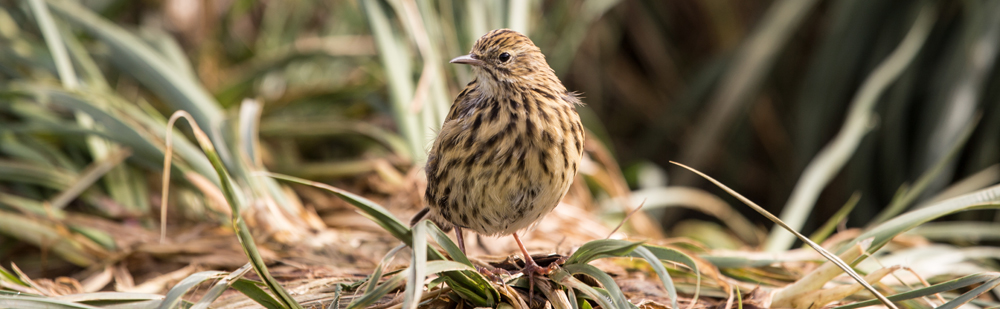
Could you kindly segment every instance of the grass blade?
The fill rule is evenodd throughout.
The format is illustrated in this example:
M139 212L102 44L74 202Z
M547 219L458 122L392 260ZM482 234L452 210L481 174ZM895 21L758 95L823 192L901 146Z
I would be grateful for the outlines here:
M100 309L100 307L74 303L72 302L51 298L28 296L23 296L17 295L13 296L9 295L0 295L0 308L40 309Z
M270 294L260 287L264 283L241 278L232 283L232 288L239 291L265 308L270 309L284 309L287 307L284 306Z
M410 113L410 109L408 105L412 100L414 89L410 62L411 58L408 47L401 44L406 41L402 38L397 37L391 28L391 24L382 1L368 0L362 0L361 4L366 15L383 65L387 70L388 85L396 121L399 126L401 134L405 137L415 161L422 162L426 155L424 148L428 141L428 137L420 135L422 125L419 117Z
M716 180L696 170L679 163L673 162L672 163L682 167L708 180L753 209L784 229L792 233L815 250L825 258L846 273L882 301L888 307L894 309L898 309L895 305L868 283L861 276L842 260L814 242L810 240L761 207L735 191ZM868 239L859 237L858 239Z
M369 306L389 292L397 288L405 282L407 275L411 270L409 268L398 273L382 284L363 295L349 304L347 308L363 308ZM452 272L459 271L470 271L475 272L475 269L463 264L451 261L431 261L426 263L426 274L431 274Z
M614 308L634 308L635 306L627 301L627 299L617 284L608 274L593 266L588 264L573 264L569 265L563 265L564 270L574 275L579 274L584 274L598 280L604 288L608 291L615 306Z
M386 254L378 265L376 265L375 269L372 275L369 276L366 283L363 283L367 286L364 293L367 294L372 292L376 287L378 282L381 278L386 267L390 264L392 260L399 251L407 247L404 243L391 250Z
M232 211L232 223L244 252L254 266L254 269L268 287L277 297L286 308L302 309L301 305L290 296L287 292L270 274L258 250L248 227L240 214L241 210L246 203L244 197L238 194L239 190L231 178L208 136L193 120L189 114L183 111L178 111L171 117L167 127L171 131L173 122L182 117L189 121L195 137L207 157L215 169L220 180L222 192Z
M565 264L585 264L597 259L609 257L619 257L627 255L641 245L643 242L631 242L622 240L608 239L601 239L588 242L575 251L567 260Z
M694 259L680 251L668 248L650 245L643 245L642 247L650 252L654 256L660 260L674 262L683 264L692 270L696 277L696 286L694 295L692 297L692 302L689 306L689 308L693 308L697 303L701 288L701 273L697 264Z
M634 255L644 258L653 268L659 277L671 300L671 308L680 308L677 303L677 291L668 273L659 258L650 251L645 246L636 248L633 252Z
M75 71L59 32L58 28L43 0L32 0L28 1L35 18L38 23L50 52L51 52L60 78L64 87L71 90L76 89L79 84Z
M94 163L81 173L73 185L60 193L49 202L50 206L58 209L62 209L87 189L91 187L96 181L121 163L131 155L131 151L127 149L118 148L99 161Z
M207 309L211 303L217 299L234 283L252 269L252 263L248 263L216 282L215 284L200 300L191 307L191 309Z
M607 299L609 298L595 289L575 278L565 270L561 269L557 269L551 274L549 276L552 280L572 289L577 289L600 304L602 308L617 308ZM580 308L585 308L590 305L585 305Z
M971 285L980 284L977 288L986 287L984 290L978 291L974 289L962 295L963 297L967 295L977 296L997 286L1000 282L1000 273L992 273L974 274L922 288L893 295L886 297L894 301L899 301L932 295L938 293L960 289ZM830 309L851 309L871 306L879 304L879 300L873 299L835 307ZM957 298L948 303L960 300ZM938 309L946 307L942 306Z
M835 138L820 151L806 167L782 211L780 216L792 230L800 230L821 191L846 163L856 150L864 136L870 129L874 114L873 108L879 97L900 75L909 65L921 49L933 26L936 14L933 5L926 4L921 7L920 12L906 36L893 52L869 75L853 99L846 120ZM790 248L796 237L781 229L774 229L769 236L766 245L766 251L779 252Z
M460 249L441 229L431 222L429 225L429 233L435 240L448 254L452 260L470 266L474 266L468 258Z
M935 219L957 212L979 209L995 209L1000 208L1000 184L974 192L935 203L900 215L868 230L860 235L845 248L847 248L863 240L872 239L872 244L866 251L870 253L874 253L896 236L917 226ZM855 265L868 256L863 255L851 264Z
M858 203L861 197L860 193L855 192L842 207L809 237L813 242L821 243L835 231L838 225L845 220Z
M181 302L188 291L203 282L208 280L212 280L222 278L225 274L225 272L217 271L205 271L193 274L185 278L168 291L163 301L157 309L174 309Z
M424 219L413 228L413 252L410 267L406 273L407 277L406 289L402 308L407 309L416 309L423 291L424 282L426 278L427 250L427 237L429 221Z
M365 198L332 186L317 182L291 176L267 172L259 172L265 175L278 179L319 188L326 190L357 207L364 214L396 238L408 245L412 245L412 238L410 229L383 207Z
M83 239L57 227L52 226L18 214L0 211L0 233L21 241L31 244L40 248L44 248L70 263L82 267L90 267L101 259L92 253L91 249L98 249L97 253L107 257L109 253L101 251L99 244L85 245L81 243Z

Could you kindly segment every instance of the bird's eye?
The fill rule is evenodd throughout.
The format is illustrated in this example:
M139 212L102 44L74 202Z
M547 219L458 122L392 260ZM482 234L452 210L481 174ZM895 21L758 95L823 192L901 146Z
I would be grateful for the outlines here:
M499 55L499 60L502 62L506 62L510 60L511 56L509 53L505 52Z

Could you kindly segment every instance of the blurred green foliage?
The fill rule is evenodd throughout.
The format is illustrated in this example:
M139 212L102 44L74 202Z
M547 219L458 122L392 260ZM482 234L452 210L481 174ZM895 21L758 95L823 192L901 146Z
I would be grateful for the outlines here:
M868 0L684 1L633 0L357 1L120 1L0 1L0 221L0 261L17 260L25 269L78 270L113 257L123 243L108 232L83 223L93 218L153 230L158 226L160 172L166 149L166 118L177 110L187 110L205 130L229 174L245 190L232 196L243 207L276 211L282 217L258 232L271 235L322 227L274 180L254 176L254 171L267 170L350 185L366 193L389 195L405 183L404 173L418 167L455 94L471 77L467 68L447 64L447 59L466 53L473 41L488 30L507 26L529 34L569 89L581 92L587 105L579 109L593 140L608 145L619 165L636 174L666 170L668 185L707 187L707 183L667 164L677 160L707 173L776 213L804 178L804 171L845 126L863 88L898 49L912 54L874 96L866 128L841 165L826 171L811 204L806 202L804 234L822 225L856 193L847 225L856 227L885 221L910 208L979 190L1000 182L1000 73L996 68L1000 41L1000 2L987 0L935 1ZM171 217L224 224L232 212L219 205L223 180L184 127L175 133ZM959 220L997 221L995 209L956 213ZM667 211L659 222L670 228L687 213ZM40 258L50 251L62 259L42 268ZM663 183L643 184L636 175L631 189L648 189ZM948 210L905 222L916 222L952 213ZM920 44L901 44L915 32ZM955 201L954 209L976 209Z

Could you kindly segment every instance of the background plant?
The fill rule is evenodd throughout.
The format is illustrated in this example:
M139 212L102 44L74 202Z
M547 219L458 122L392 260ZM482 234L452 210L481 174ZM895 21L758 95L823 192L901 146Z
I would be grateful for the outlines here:
M635 1L349 1L233 2L26 1L0 1L0 261L4 264L0 278L4 291L37 295L0 301L72 307L119 305L246 306L244 297L216 301L229 286L268 308L392 301L378 297L427 275L467 270L470 263L433 261L434 253L449 246L431 227L421 227L440 247L428 248L428 269L401 268L421 261L385 255L400 241L415 241L408 227L390 225L419 207L419 166L436 127L469 72L446 64L451 57L466 53L473 40L492 28L509 27L529 34L569 88L583 92L588 106L580 109L592 138L588 143L589 166L562 209L535 241L576 257L598 244L633 244L619 241L597 242L644 200L645 209L632 215L620 234L682 252L694 264L657 271L622 258L570 263L564 269L593 278L552 275L545 297L559 304L620 306L637 292L628 273L616 274L613 265L650 274L666 289L675 284L684 305L703 275L705 300L722 299L760 284L777 289L775 305L809 307L800 299L851 300L865 298L858 285L819 290L839 273L829 265L811 271L819 256L791 249L791 238L765 237L747 208L731 206L694 175L668 166L669 159L692 165L774 212L784 205L782 216L873 279L892 273L899 278L878 287L893 300L947 291L946 302L920 299L902 305L954 307L997 286L990 244L996 239L995 206L1000 152L995 69L1000 7L992 1L787 1L734 3ZM459 277L429 280L430 291L407 300L450 293L450 305L483 297L517 306L518 291L494 287L447 293L437 287L465 286ZM167 147L168 116L186 110L205 133L202 141L184 124L172 134L173 157L168 191L160 177ZM263 174L264 170L334 183L349 204L310 187L284 185ZM295 269L334 265L351 269L303 284ZM919 279L856 253L874 254L878 261L906 261L914 273L936 285L929 288L905 287ZM268 264L279 280L242 278L248 255L259 272ZM374 221L358 220L358 203L385 210ZM953 243L929 247L904 241L914 235ZM219 280L205 295L189 295L205 280ZM664 291L643 307L679 301ZM948 268L931 262L945 255L960 257ZM778 257L748 254L759 248L784 253ZM299 289L295 298L281 294L279 284ZM85 294L110 288L127 294ZM682 241L664 241L664 235L689 237ZM610 295L611 305L592 295ZM926 222L946 216L954 221Z

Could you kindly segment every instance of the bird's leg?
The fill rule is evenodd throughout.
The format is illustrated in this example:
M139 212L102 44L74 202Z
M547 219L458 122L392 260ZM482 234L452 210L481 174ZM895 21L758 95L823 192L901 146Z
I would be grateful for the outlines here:
M524 258L525 264L524 268L522 269L522 273L528 278L529 284L529 298L528 302L530 303L531 299L533 299L534 281L534 276L537 274L544 274L544 269L538 266L528 252L516 233L516 232L512 234L520 249Z
M467 253L465 247L463 233L462 229L456 225L454 228L456 234L459 247L462 253L467 255Z
M463 254L468 255L465 248L463 232L461 228L455 225L455 230L459 247ZM488 269L477 265L475 267L478 272L495 281L502 281L499 276L498 276Z

